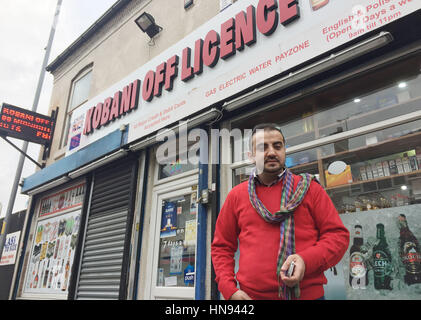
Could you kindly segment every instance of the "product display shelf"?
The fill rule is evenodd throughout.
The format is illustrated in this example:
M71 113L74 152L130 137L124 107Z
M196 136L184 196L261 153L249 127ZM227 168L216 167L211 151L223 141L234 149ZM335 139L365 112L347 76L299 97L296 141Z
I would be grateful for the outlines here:
M387 176L381 177L363 181L358 181L346 184L336 186L328 187L325 188L326 191L330 191L334 190L345 189L353 186L371 183L390 179L408 176L421 174L421 170L416 170L418 171L414 171L407 173L398 174Z
M384 107L377 107L371 110L364 112L360 112L356 114L349 116L346 120L336 121L338 122L323 125L318 128L319 132L332 127L336 127L342 123L346 123L347 131L361 126L366 124L361 123L361 119L365 122L372 119L371 123L380 121L395 117L403 114L412 112L416 111L420 109L421 97L416 97Z
M370 158L374 156L379 157L399 152L397 148L405 150L406 149L414 149L415 146L421 146L421 131L398 137L391 138L377 143L372 145L368 145L355 148L350 150L344 151L339 152L331 155L324 156L320 159L326 164L334 160L332 159L339 160L352 158L361 159L366 159ZM391 150L395 150L392 153Z
M320 161L313 161L311 162L305 163L296 165L290 168L289 168L293 173L297 174L305 172L310 173L318 173L317 166L319 162Z
M349 150L326 156L320 156L320 151L318 150L319 160L313 161L297 165L290 168L291 171L296 174L307 172L313 174L319 174L319 179L323 186L325 186L327 191L345 189L348 187L375 182L396 178L421 174L421 170L414 171L369 179L361 181L361 180L336 186L326 187L326 182L324 172L330 163L340 160L344 161L352 167L363 161L373 161L374 158L379 158L387 156L397 153L412 150L417 146L421 146L419 142L421 139L421 132L416 132L388 139L372 145L367 145Z
M328 129L344 126L344 131L353 129L380 121L393 118L400 115L420 110L421 97L417 97L387 106L381 107L373 107L374 109L365 112L361 112L351 115L344 120L332 122L327 124L322 124L327 120L319 118L319 119L314 115L307 120L312 122L313 130L303 129L301 133L297 133L286 137L288 142L292 146L297 145L306 141L331 135L338 132L332 132ZM303 121L303 126L306 124Z

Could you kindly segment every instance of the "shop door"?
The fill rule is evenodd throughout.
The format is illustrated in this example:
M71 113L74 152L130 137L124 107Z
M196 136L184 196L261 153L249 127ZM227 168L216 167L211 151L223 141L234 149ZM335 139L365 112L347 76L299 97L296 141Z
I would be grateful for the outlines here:
M175 184L154 188L153 197L154 204L152 214L155 221L150 225L154 226L153 244L151 252L153 256L152 263L150 290L150 299L194 299L195 293L195 286L197 223L197 174L186 180L181 185L179 181Z

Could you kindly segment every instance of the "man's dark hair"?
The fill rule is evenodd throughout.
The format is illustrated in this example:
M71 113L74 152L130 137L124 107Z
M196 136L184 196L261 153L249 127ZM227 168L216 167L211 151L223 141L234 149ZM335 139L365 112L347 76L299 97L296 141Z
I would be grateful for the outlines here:
M275 130L281 133L281 136L282 134L284 145L285 143L285 138L280 126L278 124L274 123L263 123L257 125L253 128L249 143L250 150L252 150L252 140L254 135L256 134L257 130L271 131L275 131Z

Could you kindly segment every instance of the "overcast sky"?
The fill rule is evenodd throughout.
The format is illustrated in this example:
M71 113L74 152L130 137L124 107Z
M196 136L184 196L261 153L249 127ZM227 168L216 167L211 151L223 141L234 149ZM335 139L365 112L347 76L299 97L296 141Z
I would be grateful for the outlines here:
M1 44L0 55L0 104L4 102L31 110L42 64L56 7L58 0L0 0L0 40ZM49 61L53 60L61 53L117 1L115 0L63 0L55 36ZM2 206L0 217L5 216L20 153L0 138L0 202ZM47 115L51 96L53 77L47 72L45 79L37 112ZM28 197L20 194L19 188L13 211L16 212L27 208ZM22 177L27 177L34 173L36 166L26 158ZM40 149L38 145L30 143L28 153L32 158L37 159ZM11 139L17 145L21 147L23 141Z

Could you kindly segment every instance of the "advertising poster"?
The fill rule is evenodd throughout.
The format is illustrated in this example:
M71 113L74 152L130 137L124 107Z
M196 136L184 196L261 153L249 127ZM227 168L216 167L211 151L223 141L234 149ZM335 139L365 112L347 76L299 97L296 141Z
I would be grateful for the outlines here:
M188 246L193 246L196 244L197 232L197 225L196 220L187 220L185 224L185 245Z
M25 285L24 293L37 293L60 294L67 293L70 276L70 271L72 267L80 222L81 211L77 210L69 213L60 215L47 219L39 221L36 226L35 239L31 253Z
M325 274L328 279L328 284L325 289L327 299L368 300L417 300L421 299L421 248L419 244L421 237L421 203L413 205L366 211L340 215L343 222L350 232L350 245L341 262L335 267L337 271L333 273L328 270Z
M84 197L85 189L85 185L86 184L82 183L46 197L41 200L39 211L39 217L42 217L55 214L82 205Z
M16 256L18 248L19 241L20 235L20 231L12 233L8 234L7 234L0 263L1 266L8 265L12 265L14 264L16 260Z
M163 210L161 224L161 233L160 237L163 238L171 237L176 236L177 224L177 211L176 204L173 202L166 202Z
M184 247L182 246L175 246L171 248L170 268L170 275L180 275L182 272L182 260Z

